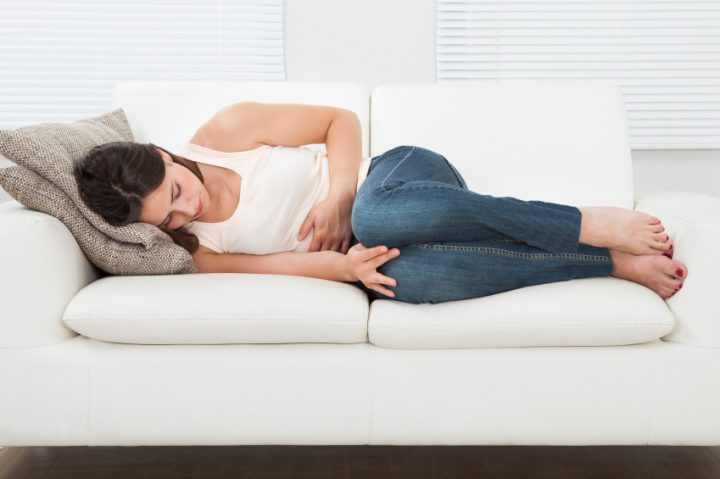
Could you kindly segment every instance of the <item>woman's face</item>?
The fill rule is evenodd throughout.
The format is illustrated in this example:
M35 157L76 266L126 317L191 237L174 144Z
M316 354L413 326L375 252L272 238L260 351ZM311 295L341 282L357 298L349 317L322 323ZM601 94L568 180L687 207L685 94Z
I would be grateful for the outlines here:
M149 223L165 229L175 230L198 218L197 212L200 201L202 202L202 215L206 213L209 200L209 195L204 185L197 176L188 169L178 163L174 163L169 155L160 149L156 149L166 163L165 176L161 185L143 200L140 218L141 222Z

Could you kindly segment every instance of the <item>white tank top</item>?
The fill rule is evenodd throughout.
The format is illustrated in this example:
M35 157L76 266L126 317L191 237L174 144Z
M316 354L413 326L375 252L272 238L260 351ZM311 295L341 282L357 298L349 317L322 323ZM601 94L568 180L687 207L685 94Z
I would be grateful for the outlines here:
M231 217L224 221L213 223L194 221L187 224L183 229L197 236L200 244L218 253L267 254L288 251L308 252L315 232L311 229L303 241L297 239L301 227L311 209L326 197L329 190L329 165L326 151L316 152L309 148L262 145L256 149L240 152L221 152L187 142L178 154L193 161L231 169L242 177L239 203ZM358 171L357 192L367 175L371 158L363 156Z

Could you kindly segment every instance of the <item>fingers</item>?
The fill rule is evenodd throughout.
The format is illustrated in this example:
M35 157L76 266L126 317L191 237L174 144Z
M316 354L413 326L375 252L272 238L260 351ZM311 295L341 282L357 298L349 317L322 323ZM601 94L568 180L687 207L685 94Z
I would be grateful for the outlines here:
M390 260L395 258L395 257L399 256L400 252L397 248L393 248L393 249L377 256L373 260L369 262L370 266L376 269L378 267Z
M362 251L363 256L362 262L373 269L376 269L386 262L398 256L400 253L399 249L394 248L388 251L386 246L382 245Z
M397 284L395 280L379 273L374 276L374 283L371 283L369 287L374 290L386 295L387 296L394 297L395 293L391 290L382 285L387 285L395 287Z
M354 246L359 249L360 253L357 257L360 262L366 262L377 256L382 254L387 251L387 247L383 245L379 245L371 248L366 248L359 243Z
M380 245L374 247L365 249L360 251L362 255L362 261L366 267L372 268L374 274L371 275L369 281L367 278L365 283L367 287L389 297L394 297L395 293L391 290L383 286L386 285L394 287L398 284L394 279L374 271L377 267L390 260L398 256L400 253L398 249L394 248L390 250L384 245ZM354 246L360 245L359 248L365 248L359 243Z
M393 287L397 286L397 282L394 279L379 273L377 273L377 274L374 278L375 283L380 285L381 284L385 284Z
M374 277L375 285L374 289L387 296L394 297L395 293L391 290L382 286L383 284L396 287L397 283L394 279L381 274L382 273L377 273ZM398 256L400 251L396 249L392 249L392 250L382 253L369 262L370 265L374 270L384 263Z
M383 245L378 245L378 246L364 250L365 255L364 260L367 261L384 253L389 253L387 246ZM392 248L394 249L389 251L397 250L397 248Z
M376 287L372 287L373 290L380 292L380 293L390 297L394 297L395 293L389 289L378 286Z
M363 252L364 255L363 259L366 261L386 252L387 251L387 247L383 245L379 245L374 247L365 249Z

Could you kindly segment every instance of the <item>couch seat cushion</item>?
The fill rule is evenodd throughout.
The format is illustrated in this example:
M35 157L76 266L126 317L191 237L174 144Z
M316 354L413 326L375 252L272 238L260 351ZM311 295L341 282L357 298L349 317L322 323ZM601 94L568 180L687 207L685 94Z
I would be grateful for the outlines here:
M63 319L67 326L81 334L101 341L143 344L293 343L310 342L348 343L367 342L368 298L362 290L350 284L308 277L266 274L220 273L140 276L107 276L87 285L74 296L66 308Z
M481 298L432 304L410 304L393 300L379 299L372 302L368 327L369 342L382 347L410 349L438 349L552 346L593 346L624 345L653 341L670 332L674 326L674 319L664 300L651 290L637 283L611 277L598 277L529 286Z

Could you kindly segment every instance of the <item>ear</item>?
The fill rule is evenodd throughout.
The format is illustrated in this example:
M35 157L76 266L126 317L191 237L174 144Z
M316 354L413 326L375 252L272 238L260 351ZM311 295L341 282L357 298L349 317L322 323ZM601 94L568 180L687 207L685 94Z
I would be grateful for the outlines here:
M163 160L167 163L173 163L172 159L169 154L160 148L156 146L156 150Z

